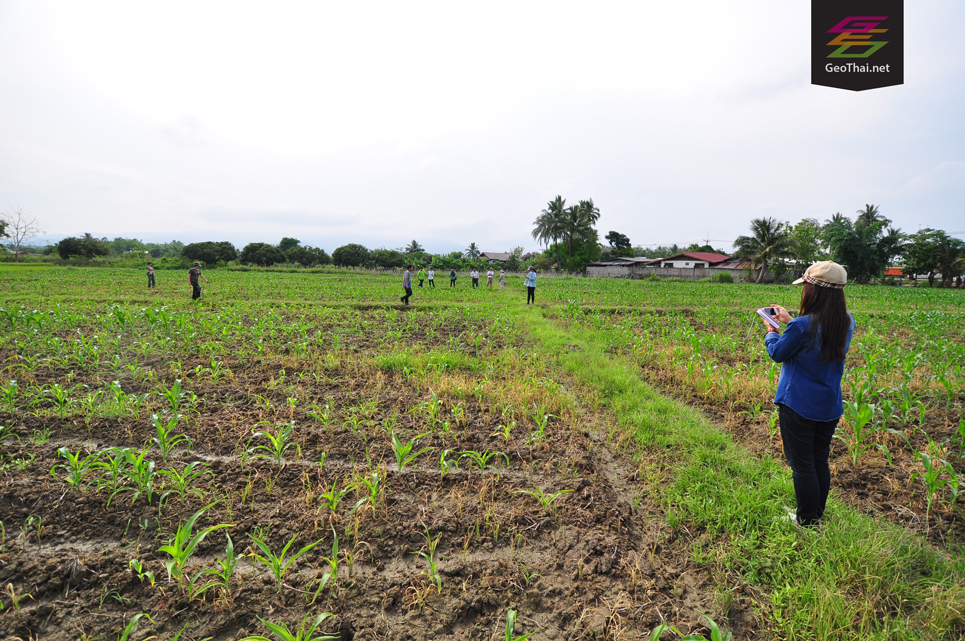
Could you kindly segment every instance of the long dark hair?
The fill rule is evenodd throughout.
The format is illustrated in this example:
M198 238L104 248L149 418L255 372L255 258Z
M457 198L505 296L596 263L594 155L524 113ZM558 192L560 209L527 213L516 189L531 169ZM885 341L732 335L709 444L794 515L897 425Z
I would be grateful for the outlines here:
M830 363L844 360L847 336L851 321L848 313L843 289L823 287L806 282L803 285L799 314L809 316L809 335L808 344L813 345L819 331L821 336L820 357L823 362Z

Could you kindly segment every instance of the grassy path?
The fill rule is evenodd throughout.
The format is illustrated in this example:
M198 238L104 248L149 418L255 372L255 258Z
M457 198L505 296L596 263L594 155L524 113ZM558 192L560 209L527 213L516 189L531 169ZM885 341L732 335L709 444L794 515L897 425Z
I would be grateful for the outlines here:
M790 523L773 521L794 500L790 474L783 464L771 458L758 459L715 428L694 409L660 395L641 380L638 368L624 358L607 353L605 345L593 334L565 330L551 319L552 309L520 307L519 324L546 355L553 355L560 367L577 378L595 398L589 398L612 411L638 459L650 493L665 507L670 526L686 526L696 562L706 565L724 582L742 581L760 595L761 617L778 637L789 639L961 639L965 633L965 561L928 546L919 536L858 513L835 501L833 488L828 517L820 535L801 536Z

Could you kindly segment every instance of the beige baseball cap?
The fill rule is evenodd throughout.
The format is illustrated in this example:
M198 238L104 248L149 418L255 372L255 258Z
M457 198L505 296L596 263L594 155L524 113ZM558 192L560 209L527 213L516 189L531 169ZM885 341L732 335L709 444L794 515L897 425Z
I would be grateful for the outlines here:
M823 287L837 289L843 289L847 283L847 274L844 267L832 261L821 261L811 265L800 279L794 281L793 284L800 284L806 282Z

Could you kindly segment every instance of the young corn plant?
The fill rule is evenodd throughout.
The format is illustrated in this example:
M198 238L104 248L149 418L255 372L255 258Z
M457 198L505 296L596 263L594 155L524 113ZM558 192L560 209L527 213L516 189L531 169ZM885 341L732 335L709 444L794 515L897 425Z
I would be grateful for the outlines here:
M172 434L182 416L178 414L167 420L162 420L157 414L153 414L151 420L156 430L156 436L152 438L152 442L159 450L161 454L162 462L167 463L169 457L175 448L185 442L188 450L193 446L192 440L187 436L183 434Z
M957 499L959 487L957 474L949 463L941 459L933 459L928 453L919 452L915 458L921 461L923 471L915 471L911 478L912 482L917 478L921 478L926 490L926 531L928 530L930 509L934 501L946 486L952 490L952 504ZM949 473L943 478L943 472Z
M524 641L534 635L536 631L528 633L524 635L516 636L515 633L515 628L517 616L517 610L509 610L507 613L504 631L505 637L505 641Z
M310 614L304 617L297 632L292 632L286 625L271 623L258 617L261 622L269 629L277 641L336 641L342 637L323 634L315 637L316 630L326 620L334 615L328 612L317 615L313 621L309 623ZM267 637L259 635L246 636L239 641L273 641Z
M526 494L531 496L537 500L545 512L555 520L557 515L557 508L553 503L562 496L573 491L572 489L563 490L553 493L543 492L538 486L534 485L534 490L517 490L516 494Z
M101 453L91 453L82 458L82 452L78 451L76 454L72 454L66 446L58 448L58 455L68 460L67 463L54 466L51 470L51 474L56 478L58 469L63 469L66 473L64 480L73 488L83 492L88 485L85 480L89 473L97 467L99 457Z
M848 448L853 465L857 466L858 461L862 454L873 447L877 447L885 452L890 462L891 457L890 452L885 445L871 442L871 438L878 431L878 427L873 423L873 417L875 410L875 406L871 404L849 401L844 403L846 420L850 428L836 430L834 437L843 441Z
M208 568L196 575L189 583L189 595L191 599L202 595L210 589L219 589L223 597L227 598L230 594L230 583L238 561L235 556L233 542L230 536L226 533L227 540L224 560L215 559L216 568ZM212 575L216 579L200 586L194 584L205 575Z
M459 461L461 457L457 457L452 459L447 458L448 455L453 454L452 450L446 449L441 453L439 463L441 476L443 477L449 473L458 470L459 466Z
M0 385L0 398L7 412L12 415L15 413L16 405L16 399L18 391L18 382L14 379L10 379L7 385Z
M503 458L505 464L509 466L508 457L505 453L496 451L491 452L488 450L482 452L472 450L460 452L460 459L465 458L469 459L471 463L475 465L481 472L488 468L498 470L495 462L499 457Z
M111 498L119 492L128 490L133 492L132 504L143 495L149 504L153 502L155 492L154 483L156 474L154 461L145 458L150 449L146 448L141 451L130 449L123 449L126 461L122 471L125 477L132 485L119 488L112 494Z
M205 468L208 464L197 461L193 461L184 465L180 471L173 468L162 470L157 474L166 476L165 486L171 485L171 489L167 489L161 494L159 502L163 503L170 494L176 494L183 501L188 495L193 494L203 499L203 491L196 488L190 488L191 484L206 475L213 477L213 473Z
M129 569L136 574L141 584L146 579L148 579L151 587L153 587L155 583L155 577L153 573L144 568L143 564L137 559L129 559Z
M265 541L252 535L248 535L263 554L253 553L255 561L267 567L276 579L278 584L278 593L282 590L284 578L292 565L295 561L320 543L321 539L302 548L291 557L287 557L288 552L298 535L297 532L288 542L278 554L274 553Z
M533 407L533 411L530 415L534 422L536 428L532 434L529 442L541 442L545 440L545 430L550 419L556 417L548 413L545 406L537 406L534 402Z
M193 554L196 548L204 539L210 533L220 529L234 527L234 524L219 524L205 528L196 534L193 533L195 522L205 511L215 504L211 504L194 513L184 524L179 525L177 531L168 544L159 548L159 552L166 553L171 558L165 562L169 583L174 579L187 588L185 572L187 563Z
M146 617L151 623L155 623L148 613L140 613L135 615L134 615L128 624L118 638L118 641L127 641L133 633L139 623L141 618Z
M441 533L433 539L429 533L427 526L424 525L424 533L423 535L426 540L425 551L418 552L418 555L422 557L426 562L428 567L423 574L427 576L436 586L438 594L441 594L442 579L438 571L438 562L435 558L436 549L441 538Z
M665 622L663 622L652 631L649 637L650 641L659 641L661 634L668 630L674 632L682 637L679 641L732 641L734 635L730 632L722 632L719 626L710 617L703 615L708 624L711 632L710 640L701 635L694 634L685 636L681 631Z
M357 510L362 507L369 509L374 513L377 507L379 496L382 490L381 479L377 471L367 475L360 474L356 478L356 482L352 485L357 491L361 491L362 495L356 503L353 510Z
M424 453L435 448L428 446L412 454L417 440L428 435L428 432L418 435L406 443L401 442L393 431L390 435L392 449L395 455L398 470L400 474L404 472L405 467L413 462Z
M284 463L284 457L287 451L294 446L300 455L300 445L290 442L291 434L295 425L294 421L278 426L274 434L268 431L255 432L249 442L262 436L268 440L268 444L258 445L247 450L253 459L262 458L271 460L281 467Z
M315 594L315 599L323 588L331 582L333 587L337 586L339 561L339 539L333 527L333 540L331 557L322 557L329 567L329 571L324 573L319 583L319 587Z
M182 390L182 383L181 379L176 379L170 388L161 385L161 391L157 393L168 401L172 414L177 415L180 413L183 403L185 394Z
M338 480L333 480L331 487L319 494L322 506L328 508L332 514L336 513L339 505L346 494L355 489L355 485L347 485L340 489L338 486Z

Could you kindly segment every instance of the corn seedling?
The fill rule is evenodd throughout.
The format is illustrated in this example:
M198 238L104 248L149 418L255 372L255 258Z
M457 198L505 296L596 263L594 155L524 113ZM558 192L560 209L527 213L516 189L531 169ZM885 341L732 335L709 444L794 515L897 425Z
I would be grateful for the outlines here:
M8 583L8 592L11 598L11 605L14 610L16 618L20 619L20 603L24 598L34 599L30 593L17 595L13 586L12 583Z
M0 425L0 444L1 444L8 439L15 439L20 443L20 439L15 432L13 426L4 426Z
M499 425L497 430L492 433L491 436L502 436L507 443L510 439L512 430L516 428L517 422L515 421L507 421L507 423Z
M15 404L18 391L18 384L15 379L11 379L7 385L0 385L0 397L6 410L9 414L13 415L15 411Z
M215 560L216 568L209 568L202 571L189 582L189 593L191 598L201 595L208 590L214 588L220 589L226 598L230 593L230 584L237 562L235 556L233 542L230 536L226 533L227 540L224 560ZM212 575L217 579L195 589L194 582L205 575Z
M380 483L381 479L377 471L367 475L360 475L356 477L357 481L354 485L354 488L360 490L364 489L364 495L358 500L353 509L357 510L368 502L368 507L374 512L377 506L378 498L382 488Z
M133 633L139 623L141 618L146 617L151 623L155 623L148 613L140 613L135 615L134 615L128 624L118 638L118 641L127 641ZM145 641L156 637L149 637L143 641Z
M148 579L151 587L153 587L155 583L155 577L153 573L145 569L142 563L137 559L131 559L129 562L129 567L134 574L138 577L139 581L143 583L144 579Z
M56 477L56 473L58 469L63 469L66 473L65 479L72 489L77 489L83 492L86 486L84 480L87 476L95 467L99 458L99 453L92 453L82 458L82 454L79 450L76 454L72 454L66 446L58 449L58 455L68 460L67 463L54 466L51 470L51 474Z
M338 480L333 480L331 487L319 494L322 506L326 507L333 513L337 512L338 507L345 495L354 489L355 485L347 485L341 489L338 488Z
M492 465L490 461L498 460L501 456L508 467L508 457L505 453L496 451L490 452L488 449L486 452L470 451L460 451L460 460L467 457L481 472L490 466L494 469L498 469L493 461Z
M877 431L877 427L873 423L873 417L876 406L869 404L849 401L844 403L845 415L850 428L836 430L834 437L840 439L847 445L852 462L856 467L861 454L875 446L887 452L887 447L882 444L870 442L870 438ZM890 450L888 456L890 460Z
M541 574L534 572L529 572L527 566L520 561L520 567L521 573L527 586L528 586L542 576Z
M334 615L326 612L318 615L309 625L308 621L311 614L304 617L297 632L292 632L285 624L274 624L258 617L261 622L267 627L278 641L336 641L342 637L329 635L314 636L317 629L324 621ZM241 641L273 641L266 637L258 635L244 637Z
M571 489L563 490L551 494L543 492L538 486L534 485L534 490L517 490L516 494L526 494L531 496L536 499L547 514L556 520L556 508L553 504L560 496L575 491Z
M515 633L515 628L517 616L517 610L509 610L507 613L504 631L505 635L505 641L524 641L534 635L535 631L524 635L516 636Z
M458 470L460 457L452 459L446 458L450 454L454 453L450 450L446 449L441 453L439 462L441 474L443 477L448 473Z
M390 433L391 445L394 452L399 473L403 472L405 467L415 461L419 456L433 448L430 446L413 453L412 452L415 446L417 440L428 435L428 433L418 435L406 443L402 443L394 433Z
M424 533L423 535L426 540L425 552L419 551L418 555L422 557L426 562L428 566L424 574L436 585L437 593L441 594L441 586L442 580L437 568L439 563L435 558L435 552L441 538L441 534L437 535L434 540L429 533L427 526L424 525Z
M176 414L171 418L165 421L160 418L157 414L153 414L151 420L156 430L156 436L152 438L152 443L160 450L162 461L166 463L172 451L180 444L185 443L189 450L193 444L191 440L188 436L182 434L174 435L173 432L183 415Z
M207 464L199 461L193 461L184 465L180 471L173 468L165 470L161 470L158 474L166 476L165 487L170 482L173 487L161 494L159 501L164 502L167 497L172 494L177 494L183 502L188 494L193 494L203 499L203 491L197 488L189 489L190 484L206 475L213 476L213 473L209 470L201 468L207 467Z
M536 427L535 431L531 434L530 442L542 442L545 438L544 432L549 420L556 417L547 412L545 406L537 406L534 402L531 415Z
M279 554L275 554L265 541L252 535L248 535L263 554L253 553L252 555L255 561L267 567L275 577L278 583L278 592L282 589L284 578L291 566L295 561L320 543L321 539L302 548L290 558L286 558L289 550L297 537L297 532L283 548Z
M703 615L711 631L710 640L701 635L694 634L685 636L681 631L665 622L663 622L652 631L649 637L650 641L659 641L661 634L666 631L671 631L681 636L680 641L732 641L733 637L732 632L722 632L719 626L710 617Z
M926 531L928 527L928 522L931 506L934 500L946 485L952 489L953 503L958 494L958 478L952 466L946 461L939 459L934 459L926 453L920 451L915 458L920 459L924 471L915 471L910 479L921 478L926 490ZM941 475L948 470L950 476L946 478ZM942 464L936 466L936 462Z
M328 565L330 571L324 574L321 580L321 584L326 584L331 580L333 585L337 585L338 578L339 552L339 542L337 534L333 527L332 557L321 557Z
M184 572L187 563L193 554L198 544L209 534L214 531L225 528L233 527L233 524L219 524L205 528L196 534L192 534L196 520L208 509L214 504L210 504L195 513L183 524L179 525L178 529L170 543L159 548L159 552L168 554L170 559L165 562L169 583L172 579L177 579L180 583L184 577Z
M290 441L291 433L295 425L294 420L288 423L277 427L275 435L268 431L255 432L249 442L257 438L262 437L268 439L269 445L259 445L248 449L248 454L253 454L252 458L265 458L275 461L279 466L283 465L285 453L294 445L298 446Z
M143 494L149 504L153 502L154 492L154 480L156 476L154 461L146 459L149 448L141 451L130 449L124 449L125 465L122 469L125 478L133 484L129 487L122 487L115 491L112 495L122 491L130 490L134 492L132 504Z

